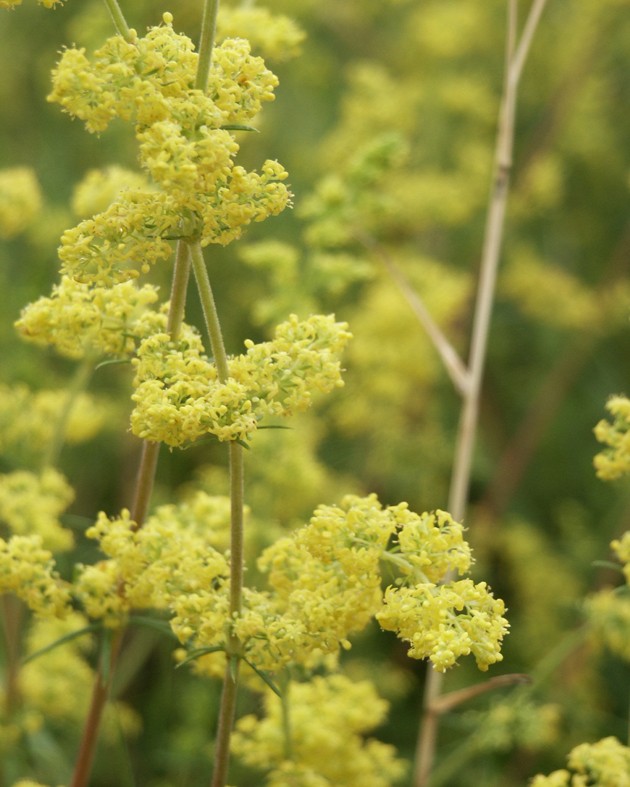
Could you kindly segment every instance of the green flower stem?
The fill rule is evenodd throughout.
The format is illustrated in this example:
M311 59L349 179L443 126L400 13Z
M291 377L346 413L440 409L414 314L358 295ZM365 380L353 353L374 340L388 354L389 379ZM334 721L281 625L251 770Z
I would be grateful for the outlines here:
M1 594L0 599L1 614L4 634L6 655L4 688L5 694L5 709L9 718L18 708L20 701L19 679L20 663L20 643L25 609L23 603L15 596L8 594Z
M237 657L228 657L222 691L214 759L214 765L211 783L211 787L226 787L229 764L231 734L235 716L236 701L238 685L238 676L240 661Z
M230 484L231 502L231 549L230 553L231 565L230 612L232 617L242 611L242 595L244 580L244 464L243 447L235 442L230 442L229 449Z
M205 0L204 5L202 18L200 40L198 50L199 56L195 86L198 90L206 91L208 81L214 44L216 29L216 21L219 5L219 0Z
M190 256L188 244L180 240L177 245L175 261L172 281L169 312L167 320L167 329L173 341L178 339L185 314L185 307L190 271Z
M114 636L106 671L100 666L95 677L90 706L84 727L74 772L70 787L87 787L89 780L96 748L101 719L107 701L121 646L124 629L120 629ZM172 339L176 339L179 334L184 317L187 287L190 273L190 257L187 244L181 241L177 248L171 287L171 296L167 324ZM146 517L152 492L159 455L160 444L146 441L143 444L131 514L137 528L141 527Z
M94 357L86 356L77 367L73 377L66 392L66 397L61 411L50 443L42 458L42 468L54 466L57 462L65 440L67 425L73 408L79 396L86 389L94 368Z
M105 4L112 18L116 31L128 41L132 41L132 33L125 19L117 0L105 0Z
M242 445L231 441L229 448L231 512L230 587L230 614L231 620L241 612L244 574L244 530L243 521L244 499L244 466ZM212 787L225 787L229 762L231 732L234 720L238 680L239 661L238 656L240 644L236 636L230 633L227 644L227 664L219 714L214 767L211 783ZM197 240L190 245L193 269L219 380L225 383L229 376L228 361L215 302L200 244Z
M200 243L196 241L191 243L190 247L192 259L192 265L198 290L210 343L220 382L225 383L229 376L228 363L219 318Z
M283 677L281 684L281 695L280 700L281 704L282 724L283 735L284 741L283 746L285 759L292 760L294 755L293 746L292 726L291 723L290 693L291 679L287 672Z
M136 481L134 501L131 510L131 516L137 528L141 527L146 518L153 489L160 449L160 443L143 441L141 457ZM179 241L177 248L172 280L170 305L167 320L167 328L173 341L177 339L180 333L185 311L185 304L190 271L190 259L188 247L185 242Z

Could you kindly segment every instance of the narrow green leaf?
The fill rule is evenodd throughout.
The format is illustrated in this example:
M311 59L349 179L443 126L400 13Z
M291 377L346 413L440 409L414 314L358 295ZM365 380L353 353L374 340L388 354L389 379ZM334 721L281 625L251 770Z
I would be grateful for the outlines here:
M102 625L101 623L93 623L63 636L46 646L41 648L25 657L22 661L23 665L51 651L57 647L86 634L92 633L101 629Z
M147 616L133 615L129 619L130 623L149 628L151 628L177 641L179 640L172 630L168 622Z
M591 562L594 567L613 569L617 573L622 573L622 566L618 563L610 561L602 560L596 560Z
M186 664L206 654L224 651L225 647L221 645L219 646L215 646L200 648L194 650L189 653L187 657L176 665L176 669L181 667Z
M94 371L98 371L100 369L104 367L115 365L129 364L131 363L130 359L109 359L104 361L103 361L96 365Z
M280 698L283 696L280 690L267 674L258 668L251 662L248 659L244 658L243 659L256 673L275 694Z
M228 124L221 126L221 130L238 131L247 131L259 133L259 130L254 127L248 125L242 124Z

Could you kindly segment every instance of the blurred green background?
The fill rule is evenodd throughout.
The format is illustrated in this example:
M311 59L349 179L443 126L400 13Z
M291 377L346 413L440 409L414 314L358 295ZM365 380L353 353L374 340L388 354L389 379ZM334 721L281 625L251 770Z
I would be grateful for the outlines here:
M239 244L207 250L207 258L230 352L240 352L244 338L258 339L288 313L331 312L349 323L355 337L346 361L346 386L292 428L260 434L248 456L248 502L252 509L252 542L258 545L308 517L316 504L335 502L344 492L376 492L385 504L406 500L417 512L446 505L460 402L422 329L378 257L359 241L366 235L401 268L463 357L467 354L476 277L480 258L502 81L506 2L458 0L268 0L269 10L291 16L306 34L299 57L267 59L280 81L275 103L264 109L257 134L241 134L243 163L253 168L275 157L289 170L295 209L250 230ZM599 449L592 433L609 394L629 392L630 220L628 192L630 172L630 4L625 0L550 0L537 31L519 94L511 194L489 348L469 511L465 524L478 561L474 572L507 601L512 629L504 647L505 660L490 673L526 672L535 678L531 687L489 693L444 718L435 785L523 785L534 773L560 767L571 745L609 735L628 738L629 665L592 639L575 639L584 622L583 598L603 586L620 583L620 575L593 562L610 559L609 542L630 527L628 483L605 484L595 478L591 459ZM91 50L113 32L102 2L71 0L51 13L29 1L0 17L0 168L28 165L36 171L45 198L42 211L26 232L0 243L0 290L6 299L0 322L0 384L26 383L35 389L65 385L73 364L19 341L12 327L23 305L48 292L58 276L56 249L61 231L77 222L70 207L73 188L89 169L115 163L135 167L135 141L128 128L117 124L98 138L46 102L52 68L62 47L77 44ZM218 687L173 670L169 644L140 634L122 697L140 713L144 732L130 742L104 746L93 785L128 784L181 787L205 783ZM66 448L60 465L78 491L69 521L81 526L102 508L111 514L128 504L139 445L127 432L130 370L110 366L95 372L90 389L112 409L109 427L88 446ZM378 735L412 757L426 666L406 659L403 645L375 630L360 638L344 659L349 674L371 677L392 704L389 721ZM213 493L224 494L225 458L220 445L162 454L155 501L171 501L182 486L197 479ZM175 9L137 0L122 7L130 24L141 32L171 9L175 28L197 39L201 4L182 0ZM77 730L70 728L51 732L48 760L35 745L29 760L41 779L65 781ZM258 243L273 240L293 247L294 268L281 270ZM481 676L464 663L446 677L448 691L476 682ZM257 776L235 771L234 783L258 785ZM242 713L257 708L256 696L242 695ZM166 267L156 274L166 292L170 273ZM193 295L187 319L199 320ZM81 543L78 560L92 553ZM16 466L8 455L1 470ZM518 3L523 19L530 3Z

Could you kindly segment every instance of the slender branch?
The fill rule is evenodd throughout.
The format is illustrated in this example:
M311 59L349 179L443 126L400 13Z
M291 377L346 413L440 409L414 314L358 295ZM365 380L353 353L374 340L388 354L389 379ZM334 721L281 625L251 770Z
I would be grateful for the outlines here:
M495 152L495 170L485 228L480 275L474 314L469 362L470 386L464 398L456 444L448 507L454 518L460 520L465 516L470 485L472 460L478 421L480 397L497 273L502 244L513 149L517 91L525 60L546 0L536 0L531 7L519 42L516 44L517 0L509 0L506 43L506 66ZM414 787L426 787L433 767L439 722L439 715L437 711L443 678L435 669L429 668L426 679L423 717L416 750Z
M136 524L136 528L140 528L146 519L154 484L160 449L160 443L143 441L141 458L136 481L134 500L131 511L131 518ZM167 320L167 329L173 342L178 338L184 317L187 287L190 273L190 262L188 246L185 242L180 241L177 246L171 289L170 305Z
M41 464L42 468L54 466L57 462L65 440L68 423L70 416L80 394L85 391L94 368L94 357L86 356L76 368L75 372L66 392L66 397L59 415L51 441L42 458Z
M481 683L470 686L460 690L454 691L441 695L434 703L432 710L438 714L443 714L468 701L490 691L507 686L529 684L533 681L530 675L518 673L506 674L491 678Z
M105 0L105 4L111 16L117 32L127 41L133 41L133 36L131 30L127 24L127 23L117 0Z
M244 464L243 447L235 442L230 442L229 447L230 490L231 496L231 547L230 551L231 565L230 612L232 617L241 613L242 605L242 594L244 578Z
M360 243L379 258L387 270L390 276L401 292L438 353L453 384L460 395L465 396L470 385L468 372L460 357L433 318L421 298L412 287L410 283L385 249L370 235L361 231L356 231L355 236Z
M239 659L235 657L228 657L225 674L221 699L215 751L214 766L211 783L211 787L224 787L227 781L230 753L230 743L232 728L234 723L238 683Z
M179 241L177 245L171 289L169 311L167 321L167 329L173 341L178 339L185 314L185 308L190 271L190 258L188 245L183 241Z
M5 665L4 698L5 711L9 717L16 711L20 701L19 677L20 667L20 642L25 609L23 603L16 596L7 594L0 594L0 602L2 625L4 633L6 661Z
M115 632L109 656L109 663L104 670L104 665L99 666L93 686L92 694L88 714L84 725L82 738L70 787L85 787L89 784L89 780L96 748L97 739L103 712L108 699L112 675L119 652L124 631L121 629ZM110 677L109 682L104 679L105 673Z
M230 591L230 620L241 613L244 576L244 530L243 523L244 501L244 467L242 446L235 442L229 442L229 455L231 508ZM238 681L240 643L235 635L229 632L226 651L228 660L222 694L217 735L212 787L223 787L226 782L229 763L231 730L233 725ZM200 244L196 241L190 244L193 269L219 380L224 383L229 377L228 360L215 301Z
M224 383L229 377L228 363L219 318L200 243L197 241L190 244L192 264L212 351L217 368L219 380Z
M201 27L200 41L198 49L199 57L196 76L195 87L200 90L206 91L210 69L216 31L216 22L219 5L219 0L205 0L204 4Z

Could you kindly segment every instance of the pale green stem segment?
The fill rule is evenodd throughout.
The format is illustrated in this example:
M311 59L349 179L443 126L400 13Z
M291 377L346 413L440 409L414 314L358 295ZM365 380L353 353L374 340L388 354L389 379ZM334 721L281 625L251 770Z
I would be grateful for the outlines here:
M131 31L125 19L117 0L104 0L112 19L116 30L125 40L129 41L133 40Z
M187 244L181 240L177 246L171 289L171 296L167 324L167 329L173 342L179 337L184 316L187 290L190 272L190 258ZM160 443L144 441L136 482L134 500L131 512L131 516L137 528L141 527L146 518L152 494L159 456Z
M286 760L292 760L294 755L291 718L290 697L291 678L287 673L282 679L280 687L280 696L282 719L282 724L284 743L284 755Z
M241 611L244 576L244 474L243 447L232 440L229 445L230 491L231 496L230 603L230 618L235 618ZM223 787L227 779L231 733L234 719L238 679L240 642L231 632L228 638L226 652L228 660L222 694L216 743L214 769L211 783L212 787ZM194 240L190 246L193 268L219 381L226 382L229 377L229 366L216 305L200 243Z
M41 464L42 468L51 467L56 464L64 444L68 423L73 409L80 394L85 391L94 368L94 357L86 356L77 367L75 372L66 392L66 397L61 411L50 443L42 458Z
M219 0L206 0L204 4L201 28L200 40L198 50L199 57L195 84L195 88L206 91L210 69L216 31L216 22L219 5Z
M223 383L227 381L229 374L228 362L219 319L214 297L201 247L198 240L190 243L193 269L201 303L212 352L217 369L219 381Z
M473 322L471 345L468 366L469 385L465 391L459 426L450 488L448 509L454 519L461 521L465 515L469 491L472 461L478 418L481 389L498 266L501 252L511 169L518 86L526 57L543 10L547 0L534 0L517 45L517 0L509 0L506 45L506 66L495 151L495 169L486 221L479 282ZM433 768L439 722L438 700L444 676L431 668L427 674L424 699L424 714L416 749L414 787L427 787ZM447 576L444 581L449 581L453 576Z

